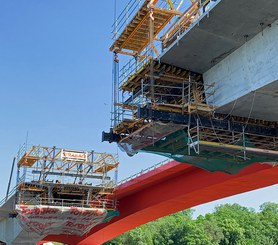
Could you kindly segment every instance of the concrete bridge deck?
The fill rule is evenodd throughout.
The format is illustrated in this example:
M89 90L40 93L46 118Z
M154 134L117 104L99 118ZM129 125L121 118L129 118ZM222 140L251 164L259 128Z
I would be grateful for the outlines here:
M278 48L276 44L278 36L278 5L276 0L268 0L266 1L254 0L247 1L243 0L218 0L209 11L203 14L190 28L177 38L177 40L162 53L160 60L163 62L204 74L203 75L204 81L207 85L214 84L215 96L209 99L209 103L219 108L215 111L221 113L270 121L278 121L278 116L277 112L278 108L277 98L278 94Z

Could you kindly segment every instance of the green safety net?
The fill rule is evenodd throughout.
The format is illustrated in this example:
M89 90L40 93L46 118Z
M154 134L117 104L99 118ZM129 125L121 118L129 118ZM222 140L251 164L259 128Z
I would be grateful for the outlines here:
M189 149L188 144L188 136L185 130L180 130L176 132L163 138L154 144L150 146L143 148L142 151L147 152L158 154L175 160L184 163L188 163L211 172L219 171L224 172L231 174L236 174L242 169L254 163L259 162L271 162L271 160L263 157L251 157L244 160L243 158L237 157L232 154L220 152L214 152L206 150L200 151L198 155L193 149ZM245 146L254 147L254 145L247 139L245 139ZM243 145L239 141L238 145Z
M102 222L103 223L108 222L113 218L117 216L119 216L119 211L115 210L110 210L108 211L106 216Z

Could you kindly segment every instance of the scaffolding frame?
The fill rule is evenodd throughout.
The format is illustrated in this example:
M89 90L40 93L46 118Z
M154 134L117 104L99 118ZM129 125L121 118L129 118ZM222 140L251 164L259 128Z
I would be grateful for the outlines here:
M54 147L47 147L38 145L36 146L31 146L29 150L26 150L25 145L21 148L18 154L18 167L26 167L40 169L42 170L42 173L47 174L47 170L60 171L62 175L67 174L75 174L73 173L83 174L84 177L87 177L89 173L100 173L107 174L107 172L114 168L119 164L117 155L108 153L100 153L93 151L86 151L72 150Z
M113 38L114 42L110 48L110 51L134 56L135 54L139 54L149 45L154 49L153 41L164 27L166 26L173 17L177 15L181 15L181 12L177 11L173 8L167 9L168 5L174 7L172 1L164 2L160 0L130 0L124 9L116 19L112 26L113 30Z
M190 5L183 14L179 10L184 1L182 0L177 2L157 0L130 0L113 25L113 43L109 49L114 53L113 64L113 106L111 116L111 131L119 136L119 141L121 144L138 145L136 141L149 142L150 144L158 140L158 135L162 137L168 135L164 133L154 135L154 130L149 129L157 123L137 117L137 109L150 106L158 110L185 114L200 113L209 114L215 109L213 105L207 103L207 99L212 97L215 92L213 88L214 84L208 86L203 83L202 79L202 75L172 65L164 64L159 61L159 53L156 43L161 40L161 48L165 47L165 42L175 34L177 26L187 20L186 25L187 29L193 22L201 16L208 1L198 0L190 0ZM118 54L131 55L133 58L120 69ZM167 30L165 34L159 37L162 30ZM167 125L161 126L165 133ZM173 19L173 25L169 22ZM172 129L167 133L173 133Z
M118 117L113 131L119 134L124 133L130 133L130 129L139 123L142 127L146 125L147 122L137 117L137 112L138 108L150 105L159 110L177 112L182 114L187 113L192 113L196 112L203 113L208 113L214 110L213 106L207 104L207 99L213 96L214 93L213 84L208 86L203 83L201 75L173 66L154 61L154 76L155 80L153 85L151 85L150 76L150 62L146 63L144 67L131 76L126 79L128 80L121 84L120 90L123 92L122 100L117 105L117 113ZM135 131L138 129L136 126Z
M90 207L99 208L96 203L102 203L101 208L116 209L116 200L114 197L114 190L117 179L118 155L107 153L100 153L93 151L84 151L67 149L54 147L36 146L27 147L26 145L23 145L18 152L17 164L18 168L17 189L17 203L27 205L49 205L62 206L66 204L69 206L75 205L77 203Z
M221 153L225 155L230 155L236 158L243 160L249 160L252 158L261 157L271 159L278 157L278 137L272 136L274 137L269 136L256 134L246 133L244 127L242 127L242 131L226 130L220 129L213 126L209 127L203 126L198 121L196 126L187 129L188 135L188 155L196 154L201 156L205 150L205 152L216 152Z

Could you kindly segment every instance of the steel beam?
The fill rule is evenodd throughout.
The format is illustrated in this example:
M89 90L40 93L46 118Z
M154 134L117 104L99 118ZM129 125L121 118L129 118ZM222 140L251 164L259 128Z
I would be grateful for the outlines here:
M234 122L233 118L219 119L212 118L194 114L184 114L162 111L155 110L150 108L145 107L143 108L138 108L137 117L152 120L157 120L167 122L171 122L179 124L183 124L193 126L197 126L197 119L201 125L205 127L212 127L218 129L233 131L242 132L243 127L245 132L245 133L256 134L266 136L278 137L278 130L276 126L270 127L272 126L257 125L246 122ZM249 120L246 118L247 122Z

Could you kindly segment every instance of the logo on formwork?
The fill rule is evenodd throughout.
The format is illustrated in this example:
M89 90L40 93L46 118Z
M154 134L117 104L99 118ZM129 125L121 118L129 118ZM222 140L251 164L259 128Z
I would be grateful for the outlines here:
M89 231L95 226L99 224L104 220L107 215L107 210L100 208L84 208L72 207L50 206L41 205L37 206L31 205L16 205L17 217L19 223L24 230L28 232L34 232L40 235L59 234L77 235L81 236L85 234Z
M81 152L75 151L63 150L62 148L61 153L61 158L65 160L69 160L80 161L87 161L88 154L86 153L88 152Z

